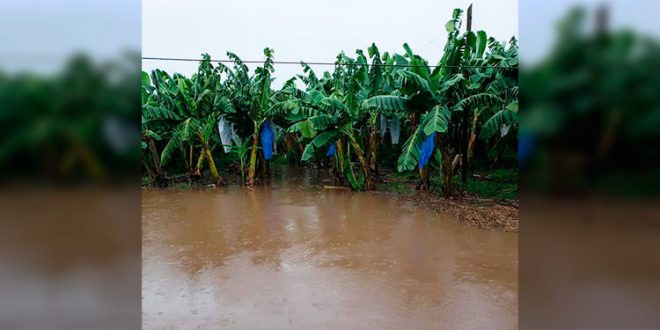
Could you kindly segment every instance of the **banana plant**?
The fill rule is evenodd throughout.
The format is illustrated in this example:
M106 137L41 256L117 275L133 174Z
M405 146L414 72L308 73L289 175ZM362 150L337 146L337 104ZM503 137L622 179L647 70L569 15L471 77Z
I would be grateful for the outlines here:
M403 45L411 65L407 69L397 71L402 78L401 89L402 95L407 98L407 106L411 109L413 129L410 137L404 145L398 164L399 171L412 170L418 165L424 165L420 161L420 152L422 148L422 142L427 140L434 134L437 146L441 150L442 168L442 194L448 197L454 195L457 188L453 180L456 164L465 161L469 138L466 133L469 119L468 111L475 111L478 119L479 108L488 108L502 104L502 98L491 90L483 92L479 90L482 83L486 86L495 86L501 83L492 83L500 78L501 74L494 69L497 65L488 61L495 56L483 58L487 43L486 35L482 30L476 33L469 31L459 35L462 11L456 8L451 18L445 26L448 36L443 56L432 72L425 60L414 54L408 45ZM420 189L428 189L428 167L419 166L420 176ZM472 72L469 68L485 66L484 72ZM415 122L415 118L422 118L418 126ZM491 84L484 83L480 80L489 80ZM508 63L515 66L514 59ZM471 131L476 135L476 127Z
M368 163L361 137L363 127L361 120L364 113L361 104L369 94L367 62L365 56L359 52L356 59L351 58L342 53L338 54L335 70L332 75L332 87L326 88L306 64L302 64L307 76L302 80L307 84L307 88L298 102L291 102L288 109L291 114L299 114L303 117L289 127L288 131L300 133L307 142L302 155L302 161L309 161L318 150L327 150L334 143L336 151L334 156L337 161L337 171L353 190L373 190L370 167ZM359 165L360 171L356 175L351 164L354 155Z
M228 78L222 86L222 97L218 104L223 104L227 109L231 109L227 119L236 124L239 136L244 139L250 140L251 145L249 154L246 185L250 187L256 185L257 170L259 157L258 149L264 150L264 146L259 147L260 137L267 121L270 126L277 112L273 109L281 103L282 95L289 93L294 80L289 80L280 91L272 91L271 84L273 80L272 75L274 70L273 61L273 50L265 47L264 52L265 59L263 66L257 68L251 77L249 70L237 55L231 53L227 54L234 62L234 67L227 70ZM263 156L262 168L267 172L270 161Z
M244 185L246 182L246 170L248 157L248 153L250 152L252 147L251 145L252 141L248 139L243 140L239 137L237 137L238 140L235 145L230 146L230 152L237 154L239 168L241 173L241 183Z
M469 31L466 34L466 50L463 61L469 65L463 71L469 79L464 80L460 96L461 100L454 106L453 111L462 112L461 131L459 135L461 139L460 153L467 155L462 160L462 178L464 182L470 169L478 133L481 128L480 140L486 140L493 136L496 132L501 130L503 136L517 128L517 104L518 100L517 85L517 43L515 38L511 39L508 47L492 38L487 38L485 32L480 31L475 34ZM482 117L488 118L484 123ZM488 43L488 51L485 50Z
M398 54L391 56L387 53L381 55L379 50L374 43L368 48L368 53L372 60L368 75L367 88L370 101L366 100L361 104L361 109L367 114L367 120L369 148L368 159L371 172L377 172L377 149L378 143L377 132L378 128L384 131L385 127L379 127L379 119L381 116L388 117L404 117L406 108L400 104L396 104L397 100L403 100L399 98L398 84L399 82L395 74L397 67L408 65L408 60Z
M159 70L153 70L152 76L155 87L143 89L148 100L143 102L143 122L149 125L158 125L167 129L163 134L168 140L160 155L160 166L166 165L177 152L181 152L189 175L201 175L201 168L205 160L211 174L214 183L219 184L223 182L215 165L212 154L213 146L212 134L218 114L215 104L215 90L220 81L220 73L221 67L215 68L211 65L210 56L204 54L197 73L190 78L175 73L172 77ZM148 85L148 75L143 74L144 85ZM197 153L197 160L193 159Z
M174 164L184 164L189 175L199 175L203 166L208 167L215 181L222 181L213 161L213 151L219 144L214 128L221 116L235 127L239 143L229 149L238 155L243 185L255 186L259 167L267 173L270 142L264 129L275 124L285 128L286 134L271 137L277 140L278 136L285 142L288 152L295 151L303 162L324 156L332 158L337 182L348 185L354 190L372 190L379 166L379 140L377 136L381 119L396 117L403 120L403 131L406 139L396 164L398 171L419 170L419 189L429 189L429 169L441 161L442 191L445 196L454 195L457 188L452 179L459 163L465 179L477 144L495 148L505 135L514 135L518 125L517 46L515 39L506 44L487 37L484 31L460 33L462 11L457 8L445 26L448 36L443 56L434 69L405 43L403 54L381 52L374 44L350 58L342 52L338 55L334 71L317 76L309 66L302 63L304 73L288 80L280 90L273 90L273 50L264 48L264 63L253 72L234 53L227 53L234 66L212 65L209 55L204 54L196 73L189 78L179 74L170 75L158 69L143 75L142 121L143 163L152 178L163 174L163 168L171 168L173 158L181 156L183 160ZM296 79L304 84L304 89L297 89ZM433 155L433 166L425 165Z
M263 66L256 69L255 74L251 81L250 88L251 101L248 116L252 121L254 129L252 135L252 144L250 154L247 185L254 186L256 182L257 160L257 153L259 142L259 136L262 125L269 119L268 113L271 103L271 84L273 79L271 75L274 70L273 63L273 51L268 48L264 49L265 60ZM267 167L267 162L262 165Z
M161 165L165 165L171 158L175 151L181 151L185 153L187 147L189 149L188 158L188 164L189 168L194 169L194 175L201 175L200 169L205 159L215 184L222 184L222 178L217 170L212 155L212 149L210 145L211 138L217 119L213 116L209 116L207 120L202 122L192 117L186 119L178 125L172 133L170 138L163 150L161 156ZM198 157L197 162L193 163L193 158L195 147L199 147L200 151Z
M400 172L412 170L419 166L420 182L419 187L423 190L429 189L428 167L424 168L424 164L419 160L423 142L436 133L443 133L447 132L451 118L451 114L446 105L443 105L443 95L438 87L443 83L441 74L432 75L428 63L419 56L414 54L408 45L404 43L404 47L410 66L405 69L400 69L395 72L400 84L398 91L399 95L381 95L372 97L365 101L363 107L391 113L404 112L408 114L412 129L411 135L404 144L402 152L399 158L397 167ZM446 91L454 81L450 80L444 84Z

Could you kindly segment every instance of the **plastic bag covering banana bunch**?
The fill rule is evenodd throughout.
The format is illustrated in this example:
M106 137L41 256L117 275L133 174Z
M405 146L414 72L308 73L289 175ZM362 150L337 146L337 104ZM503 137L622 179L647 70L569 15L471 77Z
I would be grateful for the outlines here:
M237 137L235 131L231 128L231 123L224 118L224 116L220 116L218 124L218 129L222 144L225 152L228 153L232 144L232 140L235 141Z
M326 157L333 157L335 155L336 151L336 146L333 142L333 144L331 144L326 154Z
M379 119L379 133L381 138L383 138L385 136L387 128L387 119L385 115L384 114L380 114Z
M263 123L260 133L261 146L263 151L264 159L269 161L272 157L273 151L274 132L269 120L268 120Z
M433 152L435 146L435 142L434 140L435 136L435 132L433 132L423 143L420 151L419 164L419 168L423 170L424 167L428 162Z
M393 117L389 122L390 133L391 137L391 143L394 145L399 144L399 141L401 129L401 123L399 119L397 117Z

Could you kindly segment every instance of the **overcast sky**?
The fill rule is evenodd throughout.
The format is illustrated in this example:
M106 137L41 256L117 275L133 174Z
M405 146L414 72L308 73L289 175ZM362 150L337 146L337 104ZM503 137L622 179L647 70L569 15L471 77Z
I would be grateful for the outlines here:
M482 29L499 40L507 40L513 35L519 36L521 61L528 62L543 56L554 41L555 22L564 16L573 5L582 4L592 8L599 0L520 0L520 7L517 0L416 0L398 1L376 0L277 0L234 0L137 0L0 0L0 70L16 71L53 72L74 52L82 51L99 60L112 58L127 50L142 50L143 56L184 57L199 58L201 53L208 52L215 58L225 59L228 49L247 59L261 60L263 47L274 47L276 60L334 61L336 55L342 49L353 56L355 48L365 49L374 41L383 50L403 52L401 45L407 41L414 50L434 64L440 57L446 36L444 26L454 7L467 8L470 2L474 3L474 29ZM660 0L619 0L610 2L612 29L634 26L637 31L658 37L660 32L657 16L660 11ZM144 61L144 70L158 67L187 74L194 72L197 64ZM300 71L299 66L277 65L276 75L279 79L277 86L285 79ZM331 67L315 67L320 72Z
M40 73L50 73L58 71L64 62L68 60L73 53L82 52L99 61L117 58L121 54L129 50L139 53L140 45L140 0L0 0L0 70L12 72L21 71L30 71Z
M519 37L521 62L528 64L533 64L546 55L556 40L556 24L567 15L570 9L578 5L586 9L586 15L583 27L585 31L593 31L595 25L594 18L595 8L602 4L607 4L609 15L608 24L611 30L626 29L633 29L639 33L657 38L660 37L660 24L658 24L658 15L660 11L660 0L621 0L615 1L593 0L520 0L519 7L520 23L521 27Z
M148 57L200 58L201 53L209 53L213 59L227 59L226 51L234 52L244 60L263 60L263 48L268 47L275 49L275 60L287 61L334 62L336 55L342 50L352 56L357 48L365 49L374 41L382 51L403 53L402 43L407 42L413 50L434 64L440 59L446 36L444 26L451 16L453 9L457 7L465 9L473 2L473 30L482 30L499 40L507 40L518 35L518 0L493 1L489 0L418 0L396 1L370 0L282 0L274 1L252 0L230 1L204 0L142 0L142 55ZM143 60L143 69L148 71L157 68L189 75L196 71L197 64L189 62L168 62ZM299 65L280 65L275 66L276 86L280 86L285 80L301 71ZM331 71L331 66L314 66L314 70L319 74L326 70Z

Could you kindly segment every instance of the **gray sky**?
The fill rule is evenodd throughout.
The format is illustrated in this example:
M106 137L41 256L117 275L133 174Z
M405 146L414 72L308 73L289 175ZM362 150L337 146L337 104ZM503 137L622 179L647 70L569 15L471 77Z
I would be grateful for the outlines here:
M471 1L449 0L410 0L403 2L380 0L318 0L314 1L292 0L265 1L249 0L230 1L210 0L143 0L141 5L140 0L0 0L0 70L46 72L55 72L72 53L82 51L99 60L112 58L129 49L142 51L144 56L197 57L206 51L216 58L226 58L226 51L231 50L245 59L262 59L262 49L267 46L274 48L276 60L334 61L336 54L342 49L353 56L355 48L365 49L374 40L382 50L403 52L401 45L407 41L414 50L434 63L439 59L445 39L444 25L455 7L466 8ZM520 53L523 63L542 57L554 41L554 23L566 14L569 8L577 4L593 8L601 0L520 0L519 9L517 0L474 0L474 29L482 29L500 40L507 40L513 35L520 36ZM612 28L633 27L638 31L658 37L660 33L657 15L660 10L660 0L618 0L610 2ZM149 70L157 66L167 70L191 74L197 64L143 61L144 68ZM280 66L276 66L277 86L285 79L300 71L299 66ZM318 73L331 67L314 67Z
M583 28L587 31L592 31L594 26L594 10L599 4L604 3L609 7L609 25L612 30L624 28L633 29L637 32L657 38L660 37L660 25L657 17L660 12L660 1L654 0L620 0L614 1L592 0L520 0L519 9L521 30L520 35L520 55L521 61L527 64L533 64L546 55L555 42L557 22L565 17L571 8L578 5L586 9L586 16Z
M127 50L138 52L140 48L140 0L0 0L0 70L12 72L21 71L30 71L40 73L51 73L57 71L61 66L73 53L82 52L97 60L106 60L115 58Z
M213 59L226 59L226 52L231 50L245 60L263 60L263 48L268 47L275 49L275 60L333 62L337 54L342 50L352 56L357 48L365 50L374 41L382 51L403 53L402 43L407 42L414 51L435 64L440 58L446 37L444 26L451 16L452 10L457 7L465 9L473 2L473 30L482 30L499 40L507 40L518 33L518 0L493 1L489 0L414 0L390 2L379 0L284 0L272 1L252 0L230 1L204 0L142 0L142 55L149 57L170 57L199 58L202 53L208 52ZM143 69L148 71L157 68L189 75L196 71L197 64L193 62L168 62L143 60ZM275 65L276 86L280 86L285 80L301 71L299 65ZM326 70L331 71L331 66L314 66L314 70L319 74Z

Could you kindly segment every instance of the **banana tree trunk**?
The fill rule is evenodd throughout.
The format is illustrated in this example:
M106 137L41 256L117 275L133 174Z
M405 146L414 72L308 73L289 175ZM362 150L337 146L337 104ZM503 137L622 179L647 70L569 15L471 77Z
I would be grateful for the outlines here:
M419 168L419 176L420 180L417 189L421 191L429 191L430 189L430 176L429 169L431 165L429 161L424 168ZM440 135L436 133L434 140L434 146L438 146L440 145ZM434 148L431 152L432 154L436 151L435 147Z
M442 168L443 176L442 189L442 193L444 197L450 197L454 194L455 186L453 180L453 170L451 153L451 149L449 144L448 139L442 139L441 144L442 162L443 160Z
M188 165L189 173L196 173L196 169L193 168L193 148L192 144L189 144L189 158Z
M476 132L478 120L478 112L474 110L473 116L468 146L467 151L467 156L464 160L463 166L465 167L468 174L471 169L471 162L473 157L474 147L476 140Z
M304 148L302 143L297 143L299 153L301 156L304 152ZM298 133L294 133L294 140L297 141L300 139L300 135Z
M418 188L418 190L423 191L429 191L429 164L422 169L419 169L420 182Z
M343 179L344 173L344 153L342 140L338 139L335 143L336 149L336 154L337 160L334 172L334 184L339 184L343 183L344 177Z
M376 161L377 155L376 157L377 145L377 136L375 128L372 126L370 130L369 149L370 147L369 166L370 170L374 173L376 172Z
M270 177L270 161L266 160L262 153L259 158L261 164L262 172L262 176L263 178L267 178Z
M155 180L155 176L153 172L150 167L145 160L144 155L143 157L142 155L141 160L143 167L144 168L146 169L148 177L149 177L151 183L153 184Z
M148 145L153 162L155 171L155 177L157 178L161 177L162 173L161 170L160 161L153 138L150 136L148 136Z
M209 168L210 171L215 184L219 185L223 184L223 180L221 176L220 176L216 167L210 150L206 144L204 147L204 152Z
M252 147L250 154L250 158L248 171L248 175L247 186L252 187L256 184L255 180L257 168L257 160L258 154L257 152L259 140L258 134L256 131L253 136Z
M200 176L201 176L201 170L205 157L204 147L202 150L200 150L199 156L196 164L195 171L195 175Z
M286 148L286 153L289 154L295 151L293 145L294 147L294 143L292 140L293 138L290 133L286 133L284 136L284 144Z
M461 157L465 160L469 151L470 145L470 140L472 133L468 134L469 129L472 124L470 121L468 109L464 109L461 123L460 142L460 151ZM468 167L468 162L463 161L461 165L461 181L465 183L466 182L469 168ZM474 116L477 112L477 109L471 109L473 115L472 118L474 121Z
M369 167L365 158L364 153L357 142L352 138L350 140L352 148L354 149L361 167L363 171L365 178L365 188L367 191L372 189L373 185L371 181Z

